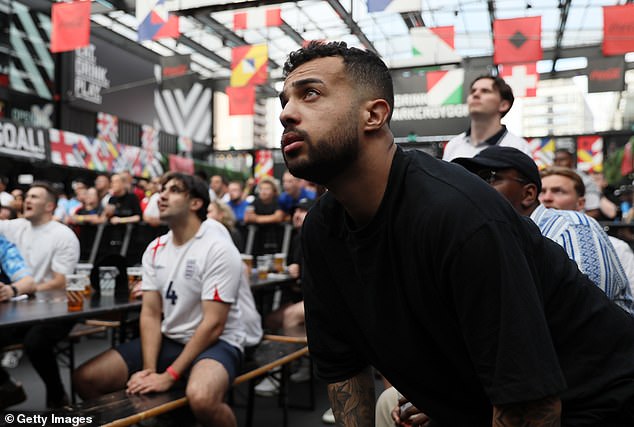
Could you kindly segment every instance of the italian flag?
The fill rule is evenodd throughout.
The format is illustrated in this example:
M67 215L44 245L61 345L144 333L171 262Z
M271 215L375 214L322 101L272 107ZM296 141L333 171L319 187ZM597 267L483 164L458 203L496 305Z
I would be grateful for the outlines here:
M433 106L462 104L462 93L464 77L464 69L456 69L452 70L430 71L426 73L427 87L427 95L428 105Z

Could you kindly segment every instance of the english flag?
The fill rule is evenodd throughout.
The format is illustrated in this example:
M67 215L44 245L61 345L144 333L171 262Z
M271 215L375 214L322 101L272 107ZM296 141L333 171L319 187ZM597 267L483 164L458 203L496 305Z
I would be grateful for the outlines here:
M243 12L238 12L234 14L233 25L233 30L242 30L266 27L276 27L282 25L283 22L281 16L281 8L271 8L267 9L263 8L258 8Z
M70 3L53 3L51 11L52 18L51 27L51 42L50 49L53 53L76 50L75 49L88 46L90 42L90 19L91 1L77 1Z
M614 55L620 55L625 53L634 51L634 25L631 24L634 22L634 4L625 4L627 5L607 6L603 7L604 32L603 37L602 49L605 56Z
M494 64L513 63L523 63L541 60L543 55L541 44L541 16L534 17L505 19L496 19L494 22Z
M226 87L226 93L229 98L229 115L254 115L255 93L255 86L244 86L242 87Z
M500 68L500 75L513 90L514 97L535 97L539 76L535 62L531 63L521 64L502 65Z

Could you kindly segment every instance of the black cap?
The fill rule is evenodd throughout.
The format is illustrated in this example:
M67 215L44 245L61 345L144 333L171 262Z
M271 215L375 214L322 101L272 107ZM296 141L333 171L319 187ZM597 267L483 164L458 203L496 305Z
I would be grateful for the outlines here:
M499 170L504 169L514 169L526 178L529 182L536 185L538 192L541 192L541 178L538 168L533 159L516 148L499 146L492 146L482 151L473 158L457 158L451 161L458 164L475 173L483 169Z
M315 204L315 200L307 198L303 198L301 199L300 199L296 207L297 208L302 209L308 211Z

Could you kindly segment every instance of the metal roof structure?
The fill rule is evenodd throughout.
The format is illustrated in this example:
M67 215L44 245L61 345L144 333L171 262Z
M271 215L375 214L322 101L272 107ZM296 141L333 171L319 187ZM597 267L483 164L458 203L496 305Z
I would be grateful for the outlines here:
M455 49L463 57L487 56L493 53L492 28L494 19L534 16L542 16L542 48L553 49L556 59L562 50L575 46L595 45L601 42L603 31L602 7L628 3L633 0L458 0L420 0L421 11L404 13L378 12L369 14L365 0L303 0L291 1L269 0L172 0L181 18L181 36L177 39L165 39L157 41L145 41L140 44L162 56L178 54L191 54L192 70L204 78L222 79L230 76L231 48L242 45L267 43L269 50L269 72L273 79L281 76L281 66L289 52L298 49L306 40L342 40L353 46L375 50L388 64L412 57L412 48L409 32L410 28L423 26L430 27L454 25L455 29ZM132 0L98 0L93 9L92 19L94 23L122 36L136 44L137 21L134 15L134 4ZM281 7L283 26L233 31L233 16L236 11L247 11L253 7Z

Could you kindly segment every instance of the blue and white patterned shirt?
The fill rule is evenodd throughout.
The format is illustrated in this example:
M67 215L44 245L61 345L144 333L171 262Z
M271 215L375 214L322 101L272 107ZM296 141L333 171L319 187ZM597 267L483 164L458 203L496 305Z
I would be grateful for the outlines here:
M32 275L31 269L26 263L24 259L15 245L7 240L4 236L0 235L0 266L2 271L9 279L13 283L27 276Z
M554 241L564 248L570 258L576 262L581 272L587 275L611 300L634 316L634 303L628 281L615 250L601 226L592 218L581 212L564 210L549 209L540 204L533 212L530 217L538 226L544 236Z

